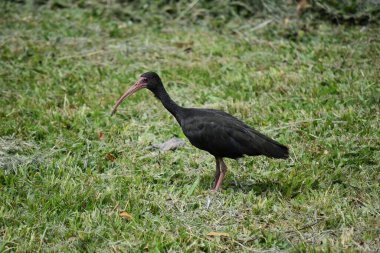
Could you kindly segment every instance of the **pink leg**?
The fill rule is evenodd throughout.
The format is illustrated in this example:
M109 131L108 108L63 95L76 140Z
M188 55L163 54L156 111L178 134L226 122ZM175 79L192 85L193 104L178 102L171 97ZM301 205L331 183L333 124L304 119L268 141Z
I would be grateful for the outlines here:
M220 176L220 164L219 159L221 159L216 157L216 171L214 181L214 185L212 189L212 191L214 191Z
M227 171L227 167L224 162L222 158L218 158L220 159L219 161L221 169L220 175L217 184L216 182L216 186L211 190L215 191L219 191L218 190L221 186L224 178Z

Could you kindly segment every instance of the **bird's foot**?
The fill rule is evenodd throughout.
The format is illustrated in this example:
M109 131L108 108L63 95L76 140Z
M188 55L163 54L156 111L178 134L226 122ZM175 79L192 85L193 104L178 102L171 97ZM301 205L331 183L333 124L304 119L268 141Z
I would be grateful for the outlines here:
M216 189L211 189L210 192L213 196L214 195L218 193L219 191L220 193L220 188Z

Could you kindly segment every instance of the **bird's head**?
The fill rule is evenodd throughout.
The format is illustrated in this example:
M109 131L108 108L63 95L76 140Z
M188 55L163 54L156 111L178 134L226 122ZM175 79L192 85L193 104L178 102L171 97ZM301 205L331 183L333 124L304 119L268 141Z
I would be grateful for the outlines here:
M141 89L146 88L150 90L154 93L155 93L155 91L161 87L162 87L162 83L160 78L158 74L154 72L147 72L143 74L142 74L136 83L129 88L117 101L112 110L111 115L113 115L116 111L118 106L128 97L134 93Z

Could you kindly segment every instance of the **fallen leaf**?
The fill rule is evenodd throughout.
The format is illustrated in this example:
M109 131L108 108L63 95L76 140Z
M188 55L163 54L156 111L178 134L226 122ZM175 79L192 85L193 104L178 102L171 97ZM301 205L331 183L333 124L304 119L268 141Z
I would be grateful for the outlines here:
M287 26L290 22L289 18L285 18L284 20L284 24Z
M227 233L223 232L211 232L207 234L207 236L214 237L229 237L231 236Z
M188 41L190 42L175 42L174 45L178 48L184 48L182 49L190 48L192 47L194 43L193 41Z
M107 153L106 155L106 159L112 162L116 160L116 157L111 153Z
M133 219L132 215L125 211L123 211L119 213L119 216L129 221L131 221Z
M310 7L310 3L309 5L308 0L298 0L297 3L297 14L300 15L308 8Z

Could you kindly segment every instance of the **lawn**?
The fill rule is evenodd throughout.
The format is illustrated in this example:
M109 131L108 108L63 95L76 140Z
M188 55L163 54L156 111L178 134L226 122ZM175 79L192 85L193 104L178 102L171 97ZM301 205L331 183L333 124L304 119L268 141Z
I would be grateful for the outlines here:
M194 23L184 18L170 19L145 13L132 18L107 7L103 9L54 6L37 8L7 2L0 11L0 252L56 251L61 252L195 252L360 251L374 252L380 249L380 85L380 34L378 25L338 25L327 22L277 18L232 19L225 22L208 19ZM214 157L188 144L178 150L163 152L149 148L173 137L186 139L175 120L147 90L138 92L123 103L115 116L110 117L111 108L118 97L146 71L158 72L172 98L182 106L221 109L241 119L254 128L290 147L289 160L276 160L263 157L247 157L238 161L226 160L229 168L222 190L215 194L210 192L215 169ZM209 235L210 231L224 234Z

